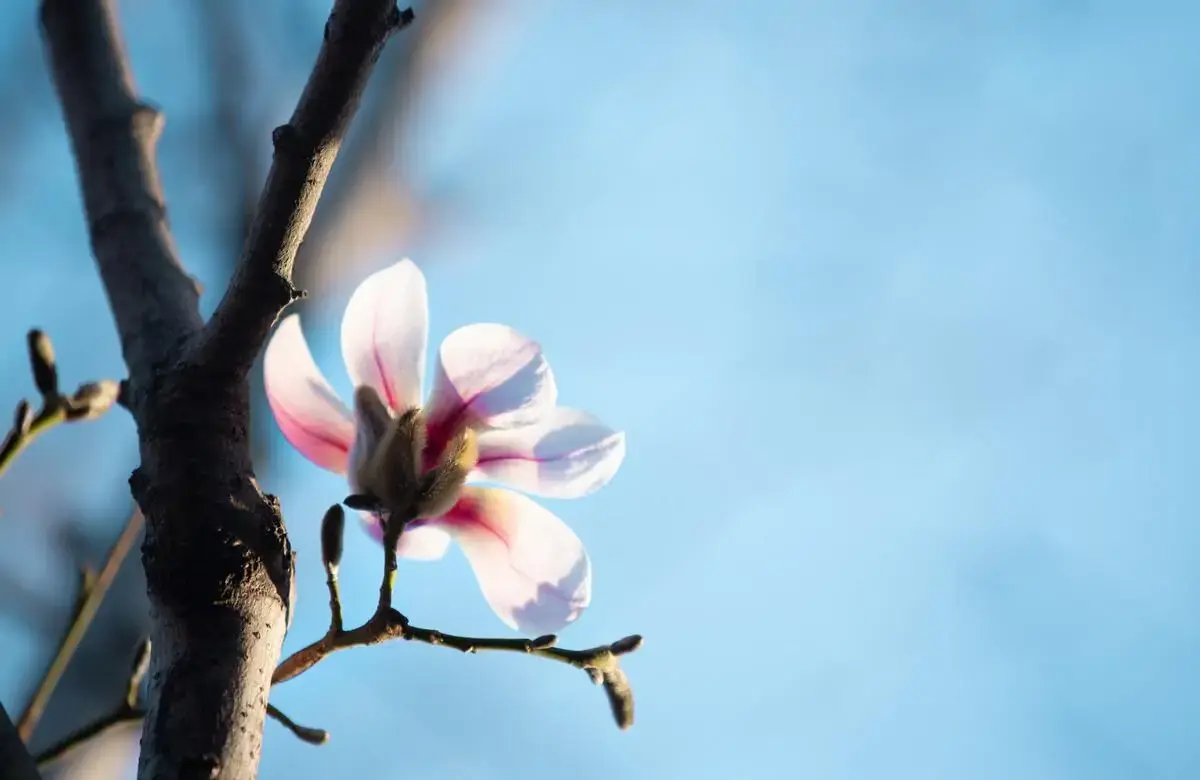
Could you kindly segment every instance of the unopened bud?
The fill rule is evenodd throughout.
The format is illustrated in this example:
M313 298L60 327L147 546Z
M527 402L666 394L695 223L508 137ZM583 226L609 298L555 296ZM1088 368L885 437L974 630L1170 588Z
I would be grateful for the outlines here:
M372 492L379 497L389 510L407 512L416 493L420 471L420 459L424 441L424 426L418 409L414 408L406 411L393 421L384 434L376 450L370 472L374 483Z
M394 420L374 389L363 386L355 390L355 421L357 433L351 460L351 482L358 494L377 499L379 511L410 513L413 500L418 490L421 456L425 441L424 424L418 408L410 408Z
M635 651L641 647L643 643L643 637L640 635L630 635L612 643L609 648L614 655L619 656L627 654Z
M28 348L32 371L37 389L43 397L52 398L58 395L58 378L53 347L49 337L42 331L35 329L30 331L27 336Z
M603 676L603 684L615 721L621 730L628 730L634 724L634 704L631 686L623 671L618 668L611 670Z
M376 512L380 512L383 508L379 499L373 495L360 493L356 493L347 496L342 502L344 506L357 511Z
M30 405L27 400L22 399L17 405L14 413L13 424L13 430L19 435L24 435L28 433L32 424L34 417L34 413Z
M330 569L336 569L339 565L343 554L345 514L341 506L335 504L328 509L323 518L321 526L321 548L324 565Z
M444 514L457 502L466 479L478 461L478 449L475 434L471 429L464 427L451 439L434 469L423 477L417 505L417 517L434 517Z
M117 381L106 379L98 381L81 384L74 394L67 401L67 419L71 421L89 420L98 417L108 411L116 401L120 392L120 386Z

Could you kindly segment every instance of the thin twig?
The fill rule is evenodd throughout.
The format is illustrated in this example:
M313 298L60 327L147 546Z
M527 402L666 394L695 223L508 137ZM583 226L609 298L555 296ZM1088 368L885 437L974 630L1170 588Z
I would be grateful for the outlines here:
M604 686L618 726L625 730L633 724L633 698L629 683L619 665L619 658L638 649L644 641L640 635L627 636L612 643L582 650L556 648L557 636L546 635L535 638L480 638L455 635L411 625L407 618L391 606L397 561L395 547L404 524L388 521L384 534L384 568L377 607L373 615L361 626L346 631L340 628L341 609L335 567L327 566L331 611L337 616L324 636L286 658L276 669L272 678L272 686L292 679L307 671L333 653L347 648L373 645L392 639L399 639L455 649L465 653L488 651L515 652L542 657L572 666L585 672L593 682Z
M298 724L282 712L274 704L268 704L267 714L275 719L302 741L314 745L321 745L328 741L329 736L328 732L322 729L308 727Z
M391 606L396 566L395 543L404 524L393 524L390 533L385 527L384 568L376 610L369 620L357 628L344 631L341 620L342 611L337 573L342 551L341 536L344 531L344 515L340 506L333 506L322 520L322 556L326 570L331 614L330 627L323 637L289 656L276 668L271 681L272 686L297 677L339 650L378 644L395 638L453 649L470 654L487 651L514 652L546 658L584 671L594 683L603 685L618 726L627 730L633 723L634 712L632 691L618 658L638 649L644 640L638 635L631 635L611 643L582 650L556 648L557 636L546 635L535 638L480 638L455 635L411 625L406 617ZM68 737L39 756L39 765L124 722L141 717L145 714L128 699L111 713ZM328 740L327 731L298 725L271 704L267 712L300 739L315 746Z
M66 420L65 410L58 404L51 408L44 406L34 415L27 401L21 399L14 412L13 425L0 447L0 475L7 471L18 455L40 434Z
M149 640L144 640L139 646L138 651L132 664L124 695L108 713L63 738L41 752L36 757L37 767L43 767L60 759L73 750L94 739L101 736L122 725L137 723L143 720L146 713L140 702L141 685L149 666L151 647ZM273 705L268 705L267 714L277 720L302 741L319 746L328 740L328 733L322 730L299 725Z
M119 384L111 380L83 383L72 396L64 396L59 391L58 373L52 342L48 336L40 330L35 329L28 332L27 340L31 371L43 404L35 414L27 400L22 399L15 407L11 429L0 444L0 476L6 471L20 453L40 434L60 423L94 419L110 409L118 396Z
M24 741L29 741L57 685L60 681L127 555L142 528L143 519L141 511L135 508L110 550L100 571L90 582L86 582L73 617L59 645L58 649L18 722L18 729Z
M123 724L142 723L146 714L144 708L137 706L126 706L123 701L109 713L73 732L36 755L35 761L38 767L42 769L92 740L103 736ZM312 745L321 745L328 741L329 735L327 731L298 724L272 704L268 704L267 713L302 741Z
M39 768L60 758L75 747L102 734L122 724L139 720L144 714L139 704L139 695L142 682L148 669L151 651L151 642L147 639L140 642L131 665L124 694L111 711L102 717L67 736L40 753L36 758Z

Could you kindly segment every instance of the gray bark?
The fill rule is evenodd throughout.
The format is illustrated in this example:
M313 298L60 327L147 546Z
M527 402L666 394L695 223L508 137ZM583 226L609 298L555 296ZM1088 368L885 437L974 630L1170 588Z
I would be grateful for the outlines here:
M161 114L138 97L118 31L114 9L104 0L42 0L41 17L48 58L77 166L91 246L113 312L129 374L122 399L137 423L141 462L129 482L147 523L142 555L151 607L154 655L139 771L139 778L253 778L257 772L270 682L288 624L293 584L293 556L277 501L259 490L252 468L249 441L249 371L282 308L299 296L291 281L293 262L370 70L389 34L408 20L390 0L338 0L334 6L317 62L291 121L275 131L275 156L235 278L208 324L199 315L197 287L180 264L169 228L153 150L162 126Z

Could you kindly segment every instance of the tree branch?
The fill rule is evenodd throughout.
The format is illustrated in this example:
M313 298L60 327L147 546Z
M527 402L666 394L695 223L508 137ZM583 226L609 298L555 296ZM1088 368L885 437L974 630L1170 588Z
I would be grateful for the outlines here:
M245 377L282 309L303 295L292 285L292 269L297 251L304 238L333 163L374 64L391 34L412 22L412 10L400 12L393 0L338 0L325 29L325 39L314 68L289 123L276 128L272 136L276 152L238 268L224 296L203 334L197 359L212 369L223 369L229 377Z
M41 17L53 79L62 107L81 184L90 240L114 315L130 377L135 383L147 377L180 343L201 325L196 285L180 265L168 226L165 203L153 153L164 122L158 110L139 101L111 4L103 0L41 0Z
M270 680L291 615L294 559L276 499L260 492L252 470L248 438L249 392L246 376L280 310L295 296L289 277L294 257L371 67L387 37L412 15L399 13L393 0L336 0L316 66L290 123L275 131L276 154L233 285L207 327L201 325L196 287L177 261L154 159L154 144L162 125L160 113L139 101L116 26L114 9L104 0L41 0L41 18L53 79L61 100L82 190L90 240L115 318L129 375L122 398L137 422L141 461L129 482L147 525L142 554L152 618L151 635L155 649L139 770L140 778L243 780L257 775Z

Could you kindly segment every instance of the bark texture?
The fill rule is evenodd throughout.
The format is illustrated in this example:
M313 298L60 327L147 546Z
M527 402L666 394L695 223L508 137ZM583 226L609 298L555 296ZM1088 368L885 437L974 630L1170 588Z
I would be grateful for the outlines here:
M91 245L113 313L129 373L123 400L137 422L141 461L129 482L147 523L142 555L150 601L154 654L139 771L141 780L176 778L252 779L257 773L270 683L290 618L294 559L277 500L260 492L253 473L249 440L249 372L282 308L299 296L291 281L292 264L371 68L388 36L412 18L389 0L337 0L315 68L290 122L274 131L275 156L235 277L212 318L206 325L198 312L198 289L179 261L170 233L154 149L163 125L160 112L139 99L120 38L114 7L105 0L42 0L41 19L48 57L77 166Z

